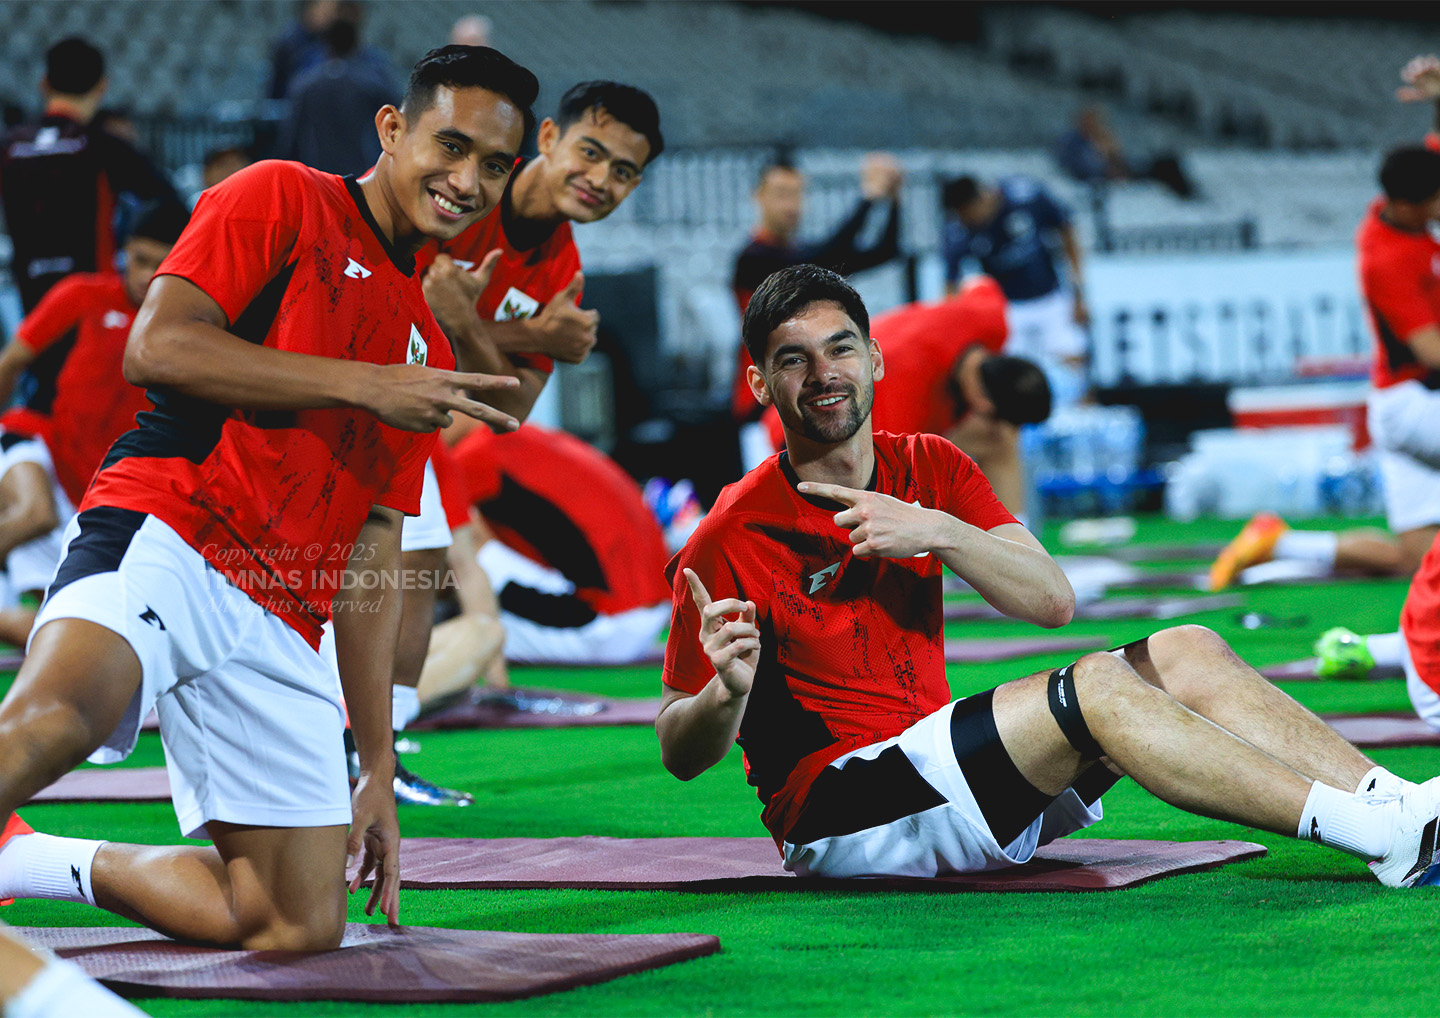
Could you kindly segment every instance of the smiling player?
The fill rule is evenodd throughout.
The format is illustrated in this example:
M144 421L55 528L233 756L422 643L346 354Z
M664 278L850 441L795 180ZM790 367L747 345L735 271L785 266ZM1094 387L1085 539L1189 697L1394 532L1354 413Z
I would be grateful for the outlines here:
M448 45L417 63L403 103L375 116L383 155L363 182L277 161L255 164L203 194L190 225L159 271L133 328L124 363L128 380L149 387L155 408L113 446L69 529L67 551L40 613L28 656L0 712L0 896L88 901L182 939L255 949L320 949L338 945L345 920L344 859L363 854L360 879L379 869L368 907L398 922L399 838L392 787L389 686L401 600L383 578L398 569L400 520L418 509L422 469L437 429L459 412L507 429L514 420L472 397L514 381L451 371L450 348L425 304L412 256L428 238L450 239L498 203L524 135L538 86L534 75L493 50ZM214 847L137 846L36 835L10 811L98 748L104 760L127 754L152 703L158 711L182 833L211 838ZM341 740L343 717L334 675L316 652L322 625L333 612L342 690L362 762L358 785L350 795Z

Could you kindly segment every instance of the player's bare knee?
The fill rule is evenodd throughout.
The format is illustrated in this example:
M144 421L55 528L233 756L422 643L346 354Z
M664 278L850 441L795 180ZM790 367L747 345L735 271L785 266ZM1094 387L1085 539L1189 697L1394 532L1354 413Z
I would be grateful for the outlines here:
M338 895L335 902L317 904L299 916L281 915L277 911L261 916L252 916L241 927L238 946L248 950L284 950L311 951L330 950L338 947L344 934L346 916L343 895Z
M1212 630L1202 625L1186 624L1165 629L1153 634L1146 642L1146 650L1151 661L1168 685L1170 677L1168 673L1183 665L1193 665L1211 660L1232 660L1235 656L1225 640Z
M1125 718L1139 697L1152 688L1127 662L1109 653L1100 652L1087 655L1079 659L1074 666L1075 688L1085 718L1091 726L1102 727L1112 718Z

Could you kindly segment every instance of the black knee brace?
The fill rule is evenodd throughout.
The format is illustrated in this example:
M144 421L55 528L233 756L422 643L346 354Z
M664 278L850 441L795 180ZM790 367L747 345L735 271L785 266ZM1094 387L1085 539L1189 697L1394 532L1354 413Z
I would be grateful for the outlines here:
M1084 759L1096 760L1105 753L1092 735L1084 719L1075 689L1074 676L1074 663L1052 672L1048 684L1048 697L1050 710L1065 737Z

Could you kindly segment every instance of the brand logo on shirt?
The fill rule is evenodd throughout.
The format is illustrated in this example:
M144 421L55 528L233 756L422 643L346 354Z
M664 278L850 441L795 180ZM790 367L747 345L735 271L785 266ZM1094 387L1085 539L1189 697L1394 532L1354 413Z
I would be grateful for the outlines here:
M365 279L373 275L373 271L365 267L352 257L348 259L348 265L343 274L348 278L361 279Z
M809 575L810 585L807 593L814 594L827 584L839 570L842 562L836 562L815 573Z
M121 311L112 309L106 312L102 319L102 327L108 329L117 329L128 328L132 320L131 316Z
M406 362L408 364L419 364L423 365L427 363L428 345L416 326L412 323L409 339Z
M539 310L541 305L537 300L512 286L506 293L497 310L495 316L495 321L508 321L529 318Z

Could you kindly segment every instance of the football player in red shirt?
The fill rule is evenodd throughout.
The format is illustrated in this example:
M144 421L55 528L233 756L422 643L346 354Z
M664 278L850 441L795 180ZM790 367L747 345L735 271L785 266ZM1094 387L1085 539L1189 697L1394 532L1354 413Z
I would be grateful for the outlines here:
M1075 601L1067 579L1036 540L1002 508L969 458L941 438L872 432L873 385L885 372L862 301L843 279L817 266L800 266L772 274L755 292L743 321L756 400L778 407L788 448L726 489L669 569L674 607L657 728L665 767L685 780L718 763L737 740L787 869L820 876L927 876L1023 864L1039 844L1100 820L1098 794L1122 772L1179 808L1337 847L1365 859L1387 885L1408 886L1436 879L1434 827L1440 823L1440 778L1418 787L1383 770L1238 659L1217 635L1199 626L1180 627L951 703L942 659L941 564L961 576L1003 613L1051 628L1069 622Z
M1385 159L1379 175L1383 193L1370 206L1356 234L1360 285L1375 343L1366 421L1379 453L1389 533L1367 530L1339 532L1292 530L1273 513L1258 514L1224 550L1210 569L1212 589L1227 587L1244 567L1273 559L1291 559L1376 575L1412 576L1440 528L1440 245L1433 230L1440 214L1440 142L1433 132L1424 145L1395 149ZM1440 125L1440 61L1432 56L1413 59L1401 72L1406 84L1398 93L1403 100L1435 100L1437 121ZM1394 663L1401 642L1395 637L1375 659Z
M423 266L433 258L425 277L425 295L444 330L455 342L488 352L476 370L517 376L521 386L496 404L523 421L542 391L556 361L582 362L597 339L598 313L576 307L584 282L570 224L600 221L614 211L638 187L646 167L664 150L659 114L652 98L642 90L612 81L590 81L573 86L562 98L555 116L542 121L537 132L538 156L517 166L495 212L453 239L427 246L418 257ZM396 731L419 712L418 686L429 647L438 581L415 585L407 590L394 676ZM409 575L442 578L451 534L442 516L435 518L438 499L428 500L432 508L406 527L403 564ZM435 805L469 805L469 794L435 785L401 767L397 772L396 793L406 802ZM468 428L459 421L446 440L457 441Z
M457 343L455 357L425 304L412 256L428 238L450 239L495 207L511 172L539 86L533 74L493 50L451 46L432 51L415 66L404 101L375 116L384 154L363 183L283 162L256 163L206 193L147 295L126 348L125 375L150 389L155 408L115 444L85 496L16 682L0 707L0 897L64 898L97 904L182 939L254 949L331 949L340 942L346 911L341 879L347 854L362 859L352 891L372 872L378 874L366 909L398 922L399 865L389 695L400 599L393 595L402 514L417 512L423 466L438 429L459 412L507 429L515 420L474 398L514 382L447 369L471 354ZM182 832L208 836L214 847L130 846L33 834L11 811L93 751L110 760L127 753L152 702L159 715ZM352 797L340 739L344 717L332 671L315 652L323 622L334 615L340 678L363 769Z
M50 415L37 415L22 409L0 440L0 555L5 555L12 603L0 610L0 639L23 646L35 617L35 608L14 602L17 595L43 592L59 562L61 532L112 442L135 424L136 415L151 406L143 390L124 381L121 362L129 329L159 266L179 236L189 216L179 204L161 204L142 214L124 245L124 271L69 276L53 287L19 326L12 342L0 356L0 403L7 399L15 381L38 355L64 342L72 345L57 376Z

